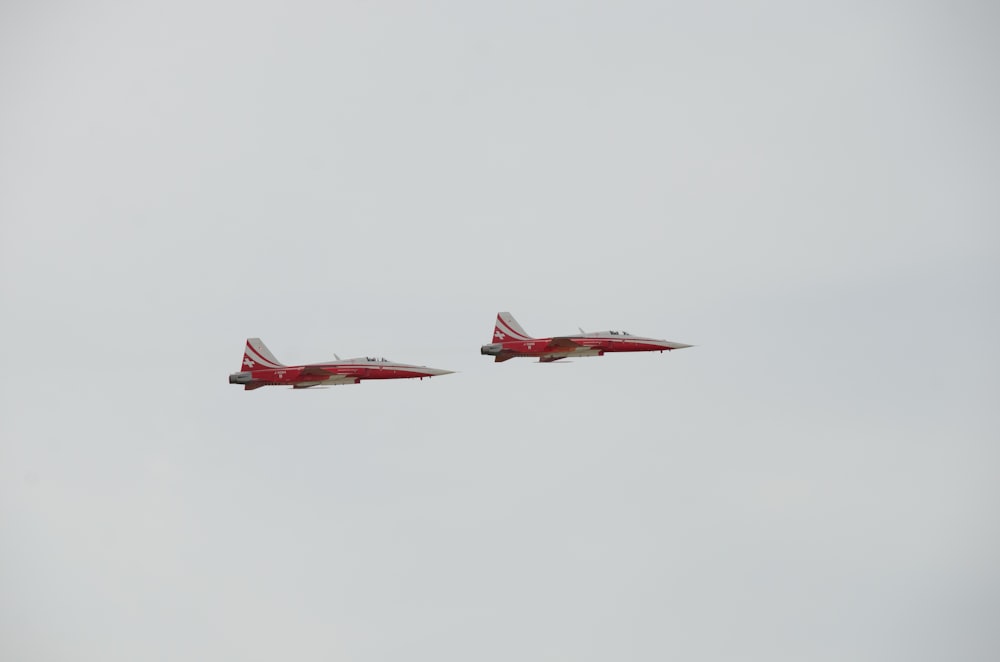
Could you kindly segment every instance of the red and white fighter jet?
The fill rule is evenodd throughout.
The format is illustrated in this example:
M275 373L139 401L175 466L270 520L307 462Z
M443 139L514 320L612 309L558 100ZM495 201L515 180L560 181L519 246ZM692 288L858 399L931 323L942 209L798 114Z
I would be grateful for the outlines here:
M242 384L247 391L270 385L285 385L300 389L323 385L356 384L363 380L374 379L422 378L450 374L454 371L437 369L394 362L384 358L364 357L343 360L338 357L334 361L294 366L287 366L279 362L259 338L249 338L246 343L241 372L234 373L229 376L229 384Z
M481 354L495 356L495 362L502 362L515 357L538 357L540 362L551 362L570 357L599 356L609 352L666 351L691 347L687 344L632 335L624 331L585 332L581 329L579 334L542 338L535 338L528 335L509 312L501 312L497 315L492 344L481 346Z

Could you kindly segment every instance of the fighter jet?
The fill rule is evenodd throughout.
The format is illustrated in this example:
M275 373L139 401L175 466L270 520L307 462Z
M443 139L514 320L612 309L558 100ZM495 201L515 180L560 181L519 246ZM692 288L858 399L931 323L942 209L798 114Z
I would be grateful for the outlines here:
M495 356L495 362L502 362L515 357L538 357L540 362L547 363L570 357L601 356L608 352L668 351L692 346L687 344L636 336L624 331L584 332L581 328L579 334L542 338L535 338L527 334L509 312L501 312L497 315L492 344L481 346L481 354Z
M246 344L241 371L229 375L229 383L244 385L245 391L272 385L287 385L297 389L326 385L356 384L363 380L374 379L422 378L449 374L453 371L399 363L376 357L362 357L343 360L338 357L332 361L294 366L287 366L279 362L259 338L248 338Z

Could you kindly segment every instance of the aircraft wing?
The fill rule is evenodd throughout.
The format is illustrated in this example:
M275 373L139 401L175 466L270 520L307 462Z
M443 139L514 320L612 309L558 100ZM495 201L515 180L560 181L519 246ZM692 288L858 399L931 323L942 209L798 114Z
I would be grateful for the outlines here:
M330 370L317 366L305 366L301 374L302 377L311 377L320 380L329 385L348 384L356 383L357 378L353 376L338 374Z
M553 337L545 349L557 349L567 351L574 351L586 347L567 337Z
M335 373L327 369L316 366L305 366L301 373L301 377L315 377L325 379L332 377Z

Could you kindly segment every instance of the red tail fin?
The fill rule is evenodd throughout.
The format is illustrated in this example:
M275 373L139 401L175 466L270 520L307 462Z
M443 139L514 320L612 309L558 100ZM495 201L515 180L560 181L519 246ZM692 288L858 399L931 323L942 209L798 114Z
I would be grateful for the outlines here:
M502 342L506 340L531 340L533 339L520 325L509 312L500 312L497 316L493 337L493 342Z
M264 368L277 368L284 367L282 363L279 363L260 338L248 338L246 344L241 370L250 370Z

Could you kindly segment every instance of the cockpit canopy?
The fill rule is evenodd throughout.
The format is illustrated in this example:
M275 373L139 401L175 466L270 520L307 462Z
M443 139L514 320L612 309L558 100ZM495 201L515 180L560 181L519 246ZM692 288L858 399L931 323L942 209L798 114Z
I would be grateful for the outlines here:
M613 330L608 332L611 335L615 335L630 336L631 334L625 331L617 331Z
M391 363L392 361L383 357L365 356L346 359L337 358L328 362L328 363L353 364L384 363Z

